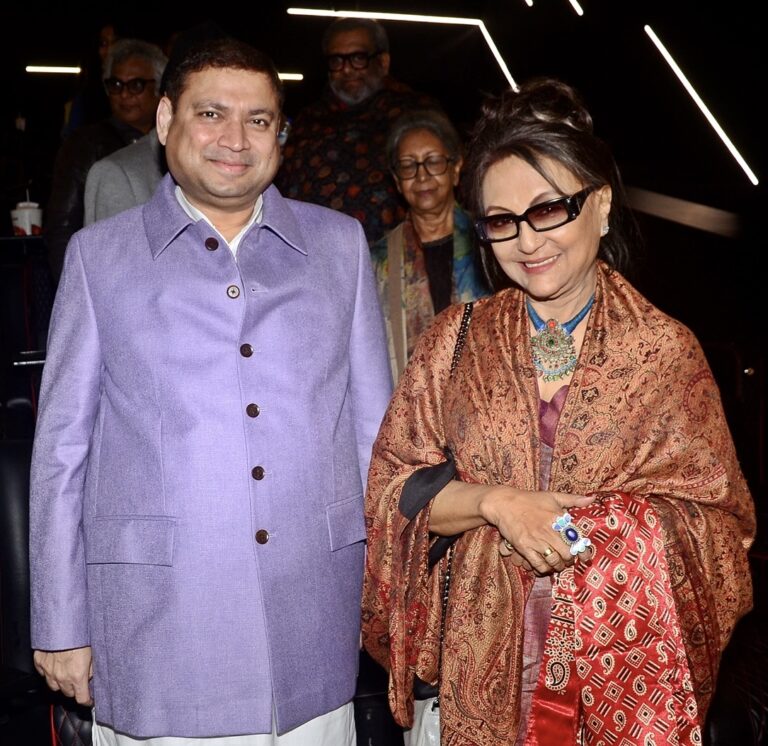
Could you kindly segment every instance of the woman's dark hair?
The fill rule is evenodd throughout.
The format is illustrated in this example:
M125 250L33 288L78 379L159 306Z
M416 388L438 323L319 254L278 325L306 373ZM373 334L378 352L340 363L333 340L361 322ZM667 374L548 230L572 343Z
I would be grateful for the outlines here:
M628 271L631 252L638 247L640 239L639 230L629 207L619 171L609 148L593 131L593 122L578 93L568 85L553 78L536 78L523 85L518 92L509 90L484 102L481 115L471 134L465 171L468 204L477 216L485 214L482 196L483 181L490 167L510 156L518 157L537 171L557 190L561 189L547 167L546 160L554 161L567 169L587 187L611 186L612 196L608 233L601 238L598 257L621 272ZM513 284L499 266L489 245L481 244L481 257L484 269L493 289L500 289Z
M274 64L267 55L245 43L233 38L219 38L206 40L191 44L186 50L183 58L174 64L164 80L164 94L168 97L175 109L191 74L210 68L230 68L266 74L282 109L283 99L283 87Z

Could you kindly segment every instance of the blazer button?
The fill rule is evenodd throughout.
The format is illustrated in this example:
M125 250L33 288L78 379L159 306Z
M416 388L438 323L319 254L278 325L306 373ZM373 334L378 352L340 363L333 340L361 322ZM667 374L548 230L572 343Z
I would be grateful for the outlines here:
M227 294L230 298L234 299L238 298L240 294L240 290L238 286L234 285L230 285L227 289Z
M257 543L261 545L266 544L269 540L269 531L261 529L256 532L255 537Z
M215 251L218 247L219 243L217 239L213 237L210 237L206 239L204 244L207 250L211 251Z
M241 345L239 349L242 356L248 358L253 355L253 347L249 344L245 344Z
M260 409L258 405L254 403L249 403L246 408L246 412L249 417L254 418L258 417L260 413Z
M251 472L253 479L259 481L263 479L265 475L265 469L261 466L254 466Z

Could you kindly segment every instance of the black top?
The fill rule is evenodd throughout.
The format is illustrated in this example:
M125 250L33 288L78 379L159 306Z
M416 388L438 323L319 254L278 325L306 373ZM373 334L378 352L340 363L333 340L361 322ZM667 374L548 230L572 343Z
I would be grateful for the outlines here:
M453 253L454 249L453 234L433 241L422 243L425 260L425 264L435 315L451 304L453 280Z

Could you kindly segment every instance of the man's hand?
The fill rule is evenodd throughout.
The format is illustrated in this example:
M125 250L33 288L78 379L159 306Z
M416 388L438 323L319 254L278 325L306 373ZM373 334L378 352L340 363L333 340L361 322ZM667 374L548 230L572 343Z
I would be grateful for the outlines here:
M91 647L87 647L51 652L38 650L34 651L34 663L37 670L45 678L48 685L53 691L61 691L65 696L72 697L81 705L93 705L93 700L90 692L89 681L93 674Z

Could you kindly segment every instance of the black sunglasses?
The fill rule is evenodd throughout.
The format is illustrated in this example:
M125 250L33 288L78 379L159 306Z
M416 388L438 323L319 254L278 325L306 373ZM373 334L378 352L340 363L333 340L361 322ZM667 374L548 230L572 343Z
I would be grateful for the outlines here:
M558 198L531 206L523 214L519 215L509 212L500 212L477 219L474 224L477 234L482 241L489 242L495 242L513 239L519 235L520 223L525 222L536 232L547 231L561 226L574 220L578 217L587 198L597 187L593 186L584 189L572 195Z
M111 95L120 95L123 89L127 90L130 94L135 95L142 94L148 84L155 83L155 79L133 78L125 80L111 76L103 81L107 93Z
M332 54L326 56L326 60L329 71L337 72L342 70L346 61L354 69L359 70L366 69L369 65L372 59L382 54L381 50L373 53L361 52L355 52L344 54Z

